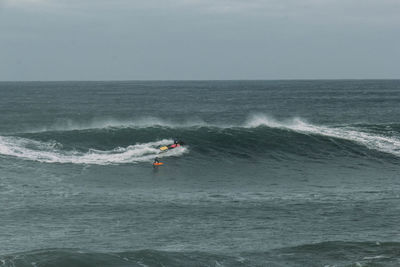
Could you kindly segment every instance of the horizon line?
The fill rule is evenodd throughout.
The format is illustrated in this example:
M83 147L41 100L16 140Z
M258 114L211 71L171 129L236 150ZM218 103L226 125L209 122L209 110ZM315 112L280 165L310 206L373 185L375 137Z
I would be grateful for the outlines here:
M125 79L117 80L119 79L99 80L77 80L73 79L59 80L0 80L1 83L14 82L194 82L217 81L215 82L222 81L350 81L371 80L369 81L378 80L400 80L400 78L292 78L294 79L289 78L283 79Z

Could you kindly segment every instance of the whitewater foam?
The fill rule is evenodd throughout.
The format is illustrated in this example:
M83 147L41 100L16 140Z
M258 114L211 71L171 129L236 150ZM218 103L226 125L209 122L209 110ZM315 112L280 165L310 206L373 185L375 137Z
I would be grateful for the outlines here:
M249 128L264 126L272 128L276 128L285 129L305 134L310 134L330 137L352 141L365 146L365 147L398 156L400 156L400 138L393 136L386 136L373 133L369 133L360 129L356 129L351 127L333 127L313 125L299 118L295 118L282 122L276 120L267 116L261 115L254 115L245 123L244 127Z
M162 153L158 148L159 146L166 145L173 141L166 139L158 141L140 144L131 145L127 147L118 147L114 149L106 151L91 149L87 152L69 151L64 151L58 148L62 145L55 142L41 142L29 139L17 137L6 137L0 136L0 154L17 157L29 160L50 163L63 163L86 164L106 165L115 164L129 163L146 162L150 161L156 157L180 156L186 152L188 148L181 147Z

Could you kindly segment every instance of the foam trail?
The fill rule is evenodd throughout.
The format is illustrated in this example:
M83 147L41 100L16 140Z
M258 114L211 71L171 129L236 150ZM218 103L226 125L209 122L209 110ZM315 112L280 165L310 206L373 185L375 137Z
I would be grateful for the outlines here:
M253 128L262 126L266 126L272 128L277 128L295 131L301 133L319 135L352 141L365 146L368 148L391 154L400 157L400 139L395 137L391 137L365 132L358 129L333 127L323 126L319 126L308 123L298 118L293 119L285 122L280 122L263 115L255 115L246 122L245 127L248 128Z
M156 156L160 157L177 156L184 154L188 149L184 147L180 147L160 154L159 146L165 145L171 143L171 140L166 139L159 141L132 145L124 148L119 147L108 151L104 151L92 149L85 153L76 151L63 151L57 148L62 146L55 142L46 143L28 139L15 137L4 137L0 136L0 154L17 157L29 160L50 163L62 163L85 164L91 164L104 165L151 161Z

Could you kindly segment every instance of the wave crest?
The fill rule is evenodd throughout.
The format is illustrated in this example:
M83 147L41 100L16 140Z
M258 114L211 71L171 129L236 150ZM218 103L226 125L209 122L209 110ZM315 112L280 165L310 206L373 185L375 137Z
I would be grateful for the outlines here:
M163 119L155 117L143 117L136 119L130 120L107 118L95 118L91 120L87 121L80 121L68 119L61 121L59 121L53 125L39 128L33 130L28 132L35 133L45 132L52 131L64 131L87 130L96 129L119 128L142 128L159 127L176 128L199 127L208 126L209 124L200 119L193 119L187 120L180 122L175 122L171 120Z
M263 126L274 128L284 129L304 134L309 134L335 138L338 139L342 139L355 142L368 148L391 154L396 156L400 156L400 140L399 136L394 136L392 132L389 136L382 133L373 133L366 129L361 129L350 126L338 127L320 126L309 123L299 118L294 118L284 122L280 122L270 117L262 115L255 115L246 122L245 127L252 128Z

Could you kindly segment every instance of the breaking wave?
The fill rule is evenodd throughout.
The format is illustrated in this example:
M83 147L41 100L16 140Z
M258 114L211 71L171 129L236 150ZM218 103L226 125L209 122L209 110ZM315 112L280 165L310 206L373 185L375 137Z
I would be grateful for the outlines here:
M344 155L357 156L378 157L383 154L400 158L400 125L396 124L380 125L362 125L364 124L326 126L313 124L299 118L280 121L264 115L254 115L240 125L228 125L199 122L188 122L183 124L173 123L159 119L144 120L140 123L110 123L98 128L83 127L78 129L58 130L39 132L23 133L5 136L0 136L0 154L25 159L51 163L97 164L101 165L151 161L155 156L163 157L181 156L188 152L191 156L202 155L217 157L257 157L261 154L270 156L274 158L286 158L292 155L313 158L326 158L339 157ZM157 147L171 143L173 137L180 137L189 145L163 153Z
M289 121L283 123L262 115L254 117L246 123L246 127L255 128L253 127L265 126L275 128L286 129L300 133L316 135L352 141L371 149L395 155L396 156L400 156L400 129L399 125L367 125L363 128L357 128L353 126L333 126L333 127L313 125L304 121L299 118L295 118ZM370 131L374 128L377 129L381 128L379 132Z

